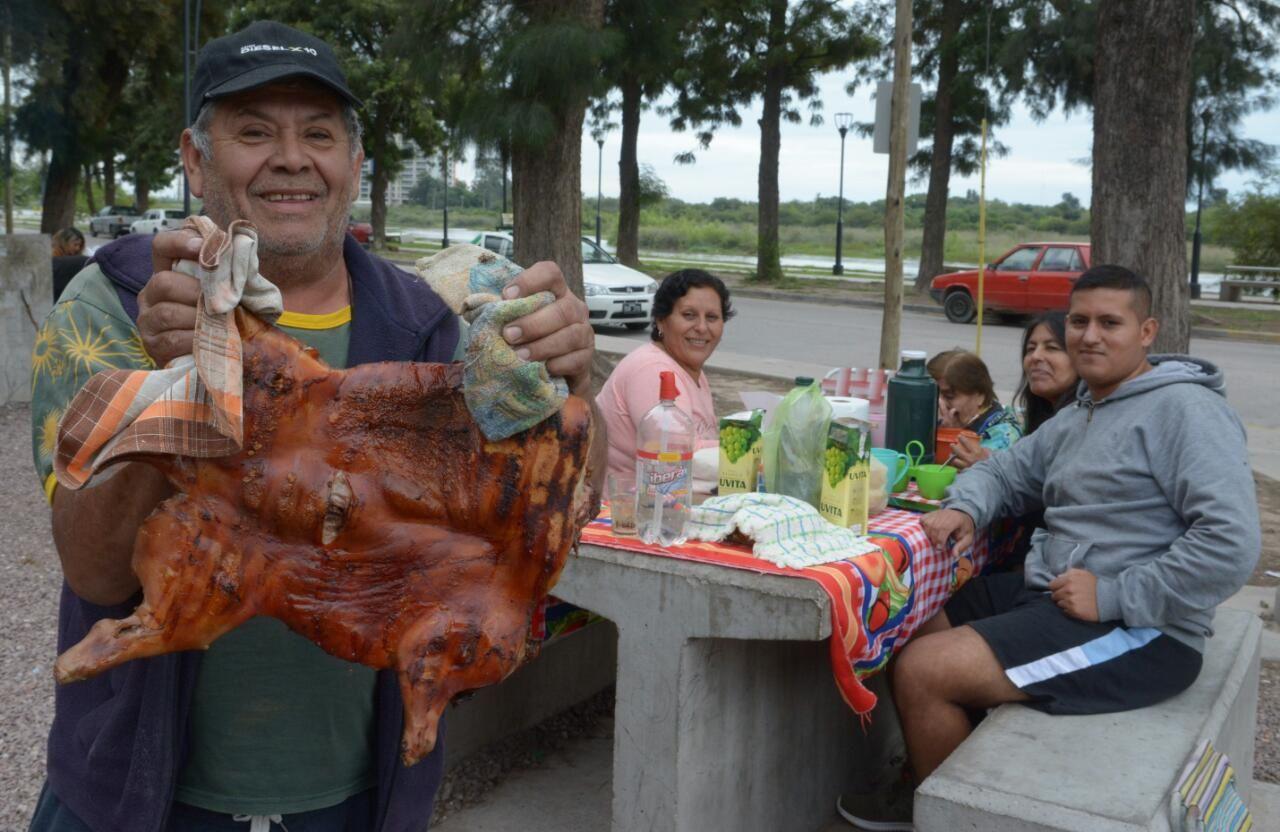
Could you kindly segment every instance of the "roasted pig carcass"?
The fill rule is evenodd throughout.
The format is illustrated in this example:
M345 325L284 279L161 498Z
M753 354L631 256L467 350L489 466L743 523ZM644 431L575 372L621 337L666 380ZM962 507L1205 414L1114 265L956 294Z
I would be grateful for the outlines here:
M461 365L386 363L334 371L302 344L240 309L235 313L244 346L244 446L240 453L219 458L137 456L163 470L179 493L162 503L140 528L132 560L145 600L127 620L99 620L87 637L58 658L55 671L60 683L86 678L126 661L180 650L201 649L256 614L274 616L336 657L398 672L405 708L402 757L410 765L433 749L440 715L452 696L500 681L523 660L534 610L555 582L590 508L585 473L591 427L588 405L574 397L545 422L508 440L486 441L463 403Z

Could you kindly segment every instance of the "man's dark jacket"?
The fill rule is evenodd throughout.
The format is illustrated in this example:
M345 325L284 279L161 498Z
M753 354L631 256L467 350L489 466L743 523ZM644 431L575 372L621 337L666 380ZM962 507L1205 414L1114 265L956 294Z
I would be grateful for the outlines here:
M97 832L160 832L165 828L178 774L187 753L186 725L202 653L191 651L128 662L93 678L58 687L48 747L48 785L66 806ZM387 262L369 255L348 235L342 252L351 277L352 307L348 365L385 361L450 362L460 333L457 318L422 281ZM443 731L432 754L411 768L400 762L403 707L395 672L384 670L378 673L376 711L377 832L414 832L426 829L443 769ZM137 295L152 275L151 236L132 235L100 248L93 258L114 285L128 315L137 320ZM58 653L78 643L98 620L127 618L141 600L141 593L121 605L102 607L77 597L63 582L59 614Z

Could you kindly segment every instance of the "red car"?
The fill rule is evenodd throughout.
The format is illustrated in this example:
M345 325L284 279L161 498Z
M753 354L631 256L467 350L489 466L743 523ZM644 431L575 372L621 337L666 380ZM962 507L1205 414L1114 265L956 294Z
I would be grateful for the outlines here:
M372 224L365 222L360 222L350 219L348 225L348 233L352 235L361 246L368 247L372 234Z
M1068 307L1069 294L1075 279L1091 265L1090 243L1062 242L1020 244L987 267L984 283L983 301L988 310L1013 313L1032 313L1044 311L1065 311ZM931 281L930 296L942 304L947 317L951 322L966 323L975 318L978 292L978 269L941 274Z

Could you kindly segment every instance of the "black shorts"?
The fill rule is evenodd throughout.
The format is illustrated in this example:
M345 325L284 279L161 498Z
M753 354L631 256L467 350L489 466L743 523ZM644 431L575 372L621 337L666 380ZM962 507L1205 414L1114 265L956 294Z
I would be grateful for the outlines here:
M989 644L1011 682L1032 699L1027 705L1050 714L1095 714L1130 710L1156 704L1186 689L1195 681L1203 661L1200 652L1153 628L1128 628L1116 622L1099 623L1085 622L1069 617L1053 602L1049 594L1026 589L1023 574L1005 573L976 578L970 581L943 607L952 626L970 625Z

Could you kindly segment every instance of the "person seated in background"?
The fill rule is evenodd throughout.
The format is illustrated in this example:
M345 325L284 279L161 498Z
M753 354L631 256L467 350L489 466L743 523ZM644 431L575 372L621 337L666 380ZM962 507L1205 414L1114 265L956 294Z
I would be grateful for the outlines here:
M699 448L718 444L718 428L712 392L702 368L720 342L726 322L733 317L729 291L720 279L701 269L685 269L666 275L654 295L650 342L632 351L620 361L601 389L597 402L607 428L609 471L614 474L635 473L636 431L645 414L659 402L659 372L675 371L678 391L677 406L692 418Z
M1022 378L1014 399L1017 408L1022 414L1022 435L1029 435L1059 410L1075 401L1079 378L1072 365L1065 346L1065 314L1058 312L1047 312L1033 318L1025 328L1022 343ZM962 466L966 467L990 456L990 451L968 436L961 436L956 443L957 460L962 460Z
M75 227L67 227L54 233L51 239L52 249L53 300L55 304L68 283L86 264L89 257L83 253L85 246L85 236Z
M1060 410L1075 402L1080 379L1072 364L1066 348L1066 316L1060 312L1047 312L1032 318L1024 331L1022 346L1022 379L1015 397L1015 403L1023 413L1023 435L1029 435Z
M965 351L957 351L941 368L938 379L939 426L967 429L979 435L979 441L957 442L953 449L954 455L950 464L961 469L967 468L991 451L1006 450L1022 436L1022 429L1014 413L1003 406L996 397L991 376L985 363L975 354Z
M1065 408L1005 453L994 454L957 478L942 508L920 520L933 545L961 554L972 545L976 530L1000 516L1044 509L1045 527L1033 540L1024 573L997 574L970 579L905 645L893 664L893 693L916 783L923 782L973 731L968 712L1015 701L1049 714L1104 714L1153 706L1189 688L1199 674L1216 607L1242 588L1258 561L1261 545L1259 513L1243 424L1226 400L1223 373L1209 362L1183 355L1147 355L1160 325L1151 315L1151 292L1145 280L1122 266L1096 265L1082 274L1072 288L1066 330L1068 352L1083 383L1076 405ZM877 830L912 829L913 793L907 788L855 795L840 810L857 827Z
M948 362L954 357L967 351L957 347L951 349L939 352L926 362L926 370L936 383L940 383L943 370Z

